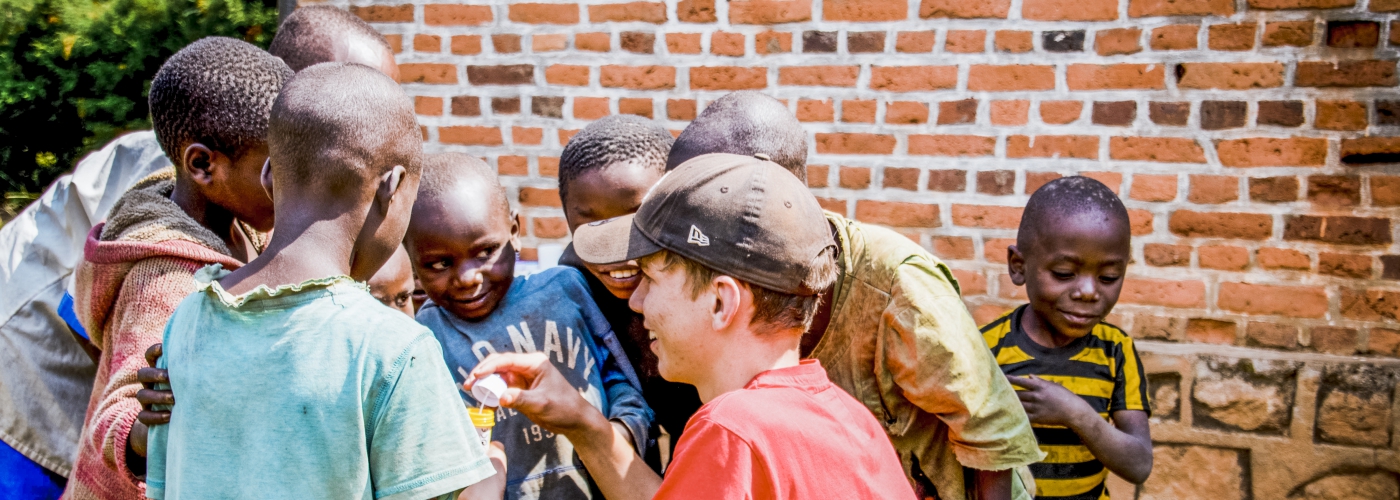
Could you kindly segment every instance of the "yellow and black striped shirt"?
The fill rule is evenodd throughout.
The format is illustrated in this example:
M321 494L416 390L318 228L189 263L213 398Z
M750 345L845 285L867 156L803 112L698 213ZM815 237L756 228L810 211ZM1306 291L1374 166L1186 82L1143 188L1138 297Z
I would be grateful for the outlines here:
M1031 340L1021 327L1021 316L1029 309L1024 305L983 327L981 331L997 362L1007 376L1033 375L1060 384L1082 398L1107 420L1114 411L1129 410L1151 411L1142 366L1130 337L1119 328L1106 323L1095 326L1092 333L1059 348L1044 347ZM1033 430L1041 449L1048 455L1044 461L1029 466L1036 479L1036 499L1058 499L1093 500L1109 498L1105 483L1108 472L1100 461L1094 457L1075 432L1062 426L1046 426L1035 424Z

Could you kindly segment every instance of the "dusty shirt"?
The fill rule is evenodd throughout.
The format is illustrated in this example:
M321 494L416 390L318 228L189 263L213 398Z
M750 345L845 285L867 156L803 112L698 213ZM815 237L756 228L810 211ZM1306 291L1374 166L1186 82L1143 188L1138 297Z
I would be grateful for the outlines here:
M70 475L97 367L72 338L69 328L57 312L61 296L72 286L70 277L82 257L86 237L93 226L106 217L111 207L133 183L170 164L151 131L126 134L80 160L72 174L59 177L39 198L0 230L0 341L0 402L0 440L51 471L64 476Z
M839 240L841 273L834 291L830 324L810 356L819 359L833 382L859 400L882 424L912 481L931 484L943 500L967 498L963 467L985 470L1003 470L1037 463L1042 457L1029 421L1011 385L1007 382L960 297L955 279L946 265L907 238L888 229L862 224L829 212L827 216ZM1025 483L1013 480L1014 498L1029 498Z
M163 356L158 364L169 370L171 390L180 395L169 424L150 428L146 495L154 499L217 498L305 499L310 498L410 500L436 497L455 492L495 474L443 363L440 346L427 329L375 300L364 287L344 275L231 296L215 280L224 273L212 265L195 276L205 284L181 304L166 327Z

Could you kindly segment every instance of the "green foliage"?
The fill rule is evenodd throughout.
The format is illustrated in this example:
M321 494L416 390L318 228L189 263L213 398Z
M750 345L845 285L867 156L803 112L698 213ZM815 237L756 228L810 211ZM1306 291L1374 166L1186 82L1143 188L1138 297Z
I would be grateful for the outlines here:
M100 147L123 132L150 128L147 101L150 81L165 59L192 41L214 35L239 38L264 48L269 44L277 24L276 0L0 0L0 191L38 191L70 168L86 153Z

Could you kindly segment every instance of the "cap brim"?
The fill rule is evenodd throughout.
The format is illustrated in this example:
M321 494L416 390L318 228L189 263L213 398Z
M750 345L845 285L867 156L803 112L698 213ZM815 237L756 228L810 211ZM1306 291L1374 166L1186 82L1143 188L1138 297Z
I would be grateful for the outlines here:
M659 252L664 249L640 231L634 223L634 214L596 222L577 227L573 236L573 247L579 258L585 262L595 264L607 264L623 262Z

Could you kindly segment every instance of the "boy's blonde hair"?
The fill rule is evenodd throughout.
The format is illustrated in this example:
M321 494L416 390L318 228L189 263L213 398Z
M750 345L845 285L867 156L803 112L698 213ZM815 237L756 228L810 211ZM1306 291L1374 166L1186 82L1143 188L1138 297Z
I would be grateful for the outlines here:
M775 291L735 278L750 289L754 297L754 313L751 320L758 332L763 333L798 328L805 332L810 326L820 306L822 291L830 287L838 277L839 272L831 247L817 257L817 264L803 281L805 288L819 292L811 295L800 295ZM683 256L663 249L655 254L642 257L641 262L643 266L650 262L658 262L664 270L678 265L685 274L692 298L696 298L715 278L724 274Z

